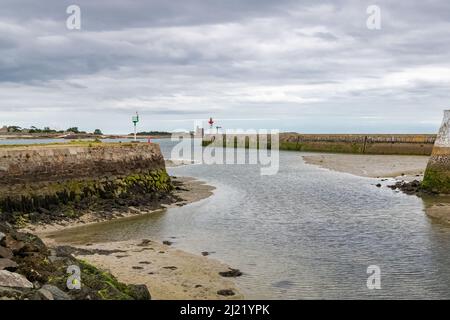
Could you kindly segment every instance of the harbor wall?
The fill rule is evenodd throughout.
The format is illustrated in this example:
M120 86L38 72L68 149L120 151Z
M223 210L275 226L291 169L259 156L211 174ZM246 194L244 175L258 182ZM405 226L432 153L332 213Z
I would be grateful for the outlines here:
M0 147L0 185L32 182L53 181L60 181L70 179L87 177L91 178L140 172L149 169L165 169L164 159L158 144L136 143L100 143L79 145L73 144L35 145L8 147Z
M78 145L72 144L34 145L8 147L0 146L0 213L31 212L47 209L55 211L60 206L80 207L83 203L86 208L91 200L95 201L99 199L118 200L123 203L130 199L156 197L161 193L166 193L172 189L171 181L165 169L165 162L158 144L144 143L95 143L91 144L83 143Z
M288 133L279 133L279 149L284 150L314 152L350 153L361 154L375 154L420 155L430 155L432 151L436 135L422 135L416 134L412 135L402 134L372 134L368 135L360 134L310 134ZM204 140L204 145L208 145L214 140L218 141L219 135L205 135ZM224 137L225 147L232 147L233 143L228 142L234 140ZM242 137L236 140L244 140ZM250 144L247 141L246 146Z

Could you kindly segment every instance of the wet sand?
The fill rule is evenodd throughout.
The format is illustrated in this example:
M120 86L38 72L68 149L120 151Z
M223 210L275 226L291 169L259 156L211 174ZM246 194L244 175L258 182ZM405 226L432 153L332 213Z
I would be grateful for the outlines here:
M91 250L99 249L106 250L120 250L121 252L105 254L74 255L78 258L85 260L102 269L107 270L117 277L119 281L136 284L147 284L153 299L244 299L243 295L239 291L232 279L220 276L219 272L227 271L229 266L208 257L188 253L159 242L148 239L138 239L123 241L96 243L83 246L64 238L64 243L58 242L58 234L76 230L79 227L101 222L96 215L86 214L70 223L45 225L33 225L21 230L37 234L48 246L68 245ZM178 182L182 182L182 188L173 192L183 200L164 207L168 208L186 205L206 198L212 195L215 188L191 177L172 178ZM122 214L114 220L123 219L142 214L152 214L152 211L141 211L132 207L127 214ZM218 295L218 290L232 290L235 294L230 296Z
M166 167L175 167L192 164L194 163L193 161L185 160L177 160L167 159L169 160L165 160L165 163Z
M84 260L102 269L109 271L121 281L125 283L144 284L148 287L153 299L161 300L168 299L172 300L191 299L207 300L218 299L243 299L232 279L219 276L219 272L228 271L228 266L213 259L188 253L152 240L144 245L137 240L101 243L86 246L76 246L87 249L119 250L124 251L106 255L95 254L91 255L76 255L77 258ZM230 296L217 295L218 290L231 289L236 295Z
M109 218L107 219L100 217L93 212L88 212L80 217L69 222L65 221L57 222L50 224L32 224L20 230L23 231L33 233L43 237L50 232L55 232L70 228L81 226L84 226L114 219L126 218L138 215L147 214L160 210L160 209L149 210L144 209L140 209L130 206L127 212L112 212ZM173 208L189 204L206 198L212 195L215 187L208 185L203 182L191 177L170 177L177 184L182 184L182 187L178 190L174 190L173 194L181 198L183 200L167 205L161 205L161 208Z
M331 170L348 173L355 175L366 177L381 178L395 178L407 181L423 179L423 174L426 168L429 157L425 156L388 155L373 155L339 154L321 154L319 155L303 156L305 163L319 166Z

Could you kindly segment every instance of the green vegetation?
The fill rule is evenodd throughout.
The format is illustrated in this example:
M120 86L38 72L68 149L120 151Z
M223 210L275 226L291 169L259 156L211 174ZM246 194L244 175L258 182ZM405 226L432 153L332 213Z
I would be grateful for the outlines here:
M68 128L66 131L66 132L78 134L83 134L87 133L84 131L80 131L78 127L70 127L72 128Z
M22 128L18 126L9 126L7 128L9 133L10 132L21 132L22 130Z
M80 274L82 289L81 291L73 290L69 292L73 298L77 298L78 294L80 299L83 299L83 287L84 291L88 291L91 299L100 300L146 300L150 299L150 296L143 294L137 290L134 285L128 285L118 281L111 273L101 270L81 259L72 262L80 267L81 274ZM53 271L51 275L48 278L48 284L61 288L66 288L66 282L68 276L66 272L67 268L66 264L61 264L60 267Z
M60 146L78 146L76 145L84 146L88 145L93 146L98 144L99 146L102 142L99 140L93 139L95 140L70 140L66 142L54 142L38 144L32 144L34 143L28 144L0 144L0 148L15 148L24 147L26 148L31 147Z
M313 152L321 152L344 153L362 153L363 146L359 143L342 142L330 143L319 142L315 143L286 142L280 140L280 150L302 151Z
M86 131L82 131L77 127L71 127L65 130L59 130L53 129L47 126L46 126L42 129L35 126L31 126L30 128L23 128L19 126L11 125L13 126L7 126L7 132L11 133L34 134L62 134L66 133L83 134L87 134L87 132ZM103 134L101 130L99 129L94 129L96 130L92 133L97 135L101 135Z
M24 128L17 126L8 126L7 128L8 132L15 133L28 133L32 134L39 133L49 134L54 133L62 133L65 131L61 130L59 131L49 128L51 127L45 127L42 129L32 126L29 128Z
M428 167L425 172L424 177L422 184L422 188L437 193L450 194L450 176L441 171Z
M133 291L131 287L125 284L120 282L111 274L100 270L83 260L79 260L79 264L81 271L81 275L82 283L84 283L91 288L96 290L99 297L103 300L132 300L136 298Z
M30 133L63 133L63 130L59 131L52 129L49 127L45 127L42 129L40 129L34 126L33 126L29 129L24 129Z

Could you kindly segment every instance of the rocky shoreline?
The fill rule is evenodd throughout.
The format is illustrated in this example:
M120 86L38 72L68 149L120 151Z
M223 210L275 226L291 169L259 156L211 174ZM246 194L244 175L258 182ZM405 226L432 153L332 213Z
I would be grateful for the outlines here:
M398 181L394 184L392 185L388 185L387 187L393 190L398 190L406 194L411 195L415 195L419 197L421 197L425 195L430 196L437 196L440 194L436 191L430 190L423 188L422 183L418 180L414 180L409 182L407 181Z
M170 176L172 188L171 192L153 192L149 194L131 198L111 199L97 199L86 207L81 204L77 204L78 210L73 215L68 215L60 207L53 211L41 209L39 213L41 215L38 220L29 219L29 214L24 218L5 220L20 230L44 236L46 233L84 225L86 225L145 214L149 214L158 210L174 207L179 207L209 197L215 188L193 178ZM10 215L4 215L5 219Z
M192 178L184 178L171 177L173 191L136 203L119 205L110 201L105 201L94 210L81 211L75 216L71 217L49 213L35 223L29 223L17 232L15 228L24 226L20 225L14 226L5 221L1 222L8 234L19 239L28 239L35 244L32 254L24 249L14 251L7 247L0 247L0 257L2 251L13 252L0 259L0 270L5 276L5 280L0 276L0 297L7 299L45 299L49 300L68 299L150 299L150 297L158 299L242 299L243 297L230 279L243 275L240 271L206 257L206 254L193 255L171 247L173 241L168 240L161 243L146 239L110 243L92 244L83 246L59 242L51 236L56 232L62 232L78 226L85 226L99 222L136 216L153 212L165 208L182 206L211 196L214 188ZM83 290L68 290L66 281L69 276L66 268L72 264L80 267ZM6 281L15 278L21 280L25 286L16 288L16 283ZM30 274L31 269L44 276L37 279ZM23 260L23 253L29 258Z
M69 252L73 252L76 258L81 259L103 270L111 270L118 280L125 283L143 284L148 287L154 300L204 300L243 299L244 297L236 286L234 278L242 276L242 272L209 257L204 257L198 254L192 254L176 248L177 239L170 239L176 243L171 245L148 239L131 240L97 243L81 245L77 244L70 245Z
M32 234L19 232L6 222L1 222L0 227L0 300L103 300L107 299L146 300L152 299L146 285L125 284L118 281L112 274L100 270L86 262L75 258L70 251L62 247L48 248L40 238ZM69 272L71 266L77 266L80 272L79 276L84 281L80 289L69 289L68 282L71 276ZM71 282L76 286L76 278Z

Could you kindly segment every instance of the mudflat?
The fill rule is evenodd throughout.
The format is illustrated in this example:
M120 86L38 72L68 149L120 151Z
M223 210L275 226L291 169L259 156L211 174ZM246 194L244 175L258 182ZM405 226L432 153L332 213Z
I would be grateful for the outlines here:
M348 173L359 176L376 178L381 177L388 177L399 178L403 180L421 180L428 162L429 156L388 155L371 155L349 154L320 154L314 155L302 156L305 163L319 166L331 170Z

